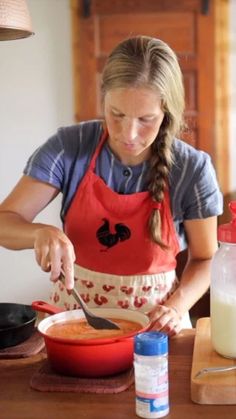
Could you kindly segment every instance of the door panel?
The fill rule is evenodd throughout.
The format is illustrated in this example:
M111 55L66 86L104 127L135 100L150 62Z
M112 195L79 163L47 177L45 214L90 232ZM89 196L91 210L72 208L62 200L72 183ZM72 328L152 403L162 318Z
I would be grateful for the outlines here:
M143 34L159 38L168 43L177 53L184 78L186 97L186 105L185 118L188 128L181 134L182 138L197 148L204 150L210 154L217 166L216 136L215 73L215 2L209 2L197 0L179 0L175 3L171 0L90 0L72 0L73 38L73 49L75 74L75 116L77 121L102 117L100 90L101 73L107 56L116 44L125 38L139 34ZM208 13L204 15L202 7L208 3L210 5ZM224 0L217 0L218 4Z
M165 13L153 14L144 13L146 14L138 15L128 14L124 19L124 15L120 14L108 16L102 16L98 19L97 26L97 35L99 39L99 43L100 49L97 54L108 54L116 44L128 36L143 34L153 37L158 37L164 40L171 45L174 50L182 55L189 54L194 54L194 16L190 13L181 13L181 22L179 18L179 13L173 13L163 12ZM119 28L115 30L114 28Z

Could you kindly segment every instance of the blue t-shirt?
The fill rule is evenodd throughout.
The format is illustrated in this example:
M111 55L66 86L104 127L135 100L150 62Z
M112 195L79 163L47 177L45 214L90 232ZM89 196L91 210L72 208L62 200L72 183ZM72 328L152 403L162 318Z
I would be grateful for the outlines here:
M54 186L62 192L62 199L61 216L62 222L78 187L88 167L102 133L102 121L94 120L67 127L60 128L57 133L36 150L29 159L24 170L24 174ZM188 144L175 138L172 145L173 161L169 175L169 184L171 207L172 214L181 249L186 248L186 239L183 222L184 220L199 219L220 215L223 210L223 199L218 185L214 168L209 155L203 151L197 150ZM112 152L107 143L105 143L96 161L96 174L100 176L110 188L119 193L130 194L147 190L148 161L135 166L129 166L122 164L118 158Z

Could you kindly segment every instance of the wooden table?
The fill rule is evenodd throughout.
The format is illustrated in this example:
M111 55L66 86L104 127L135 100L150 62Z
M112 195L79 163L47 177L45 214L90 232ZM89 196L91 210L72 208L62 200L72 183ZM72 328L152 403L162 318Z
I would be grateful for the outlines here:
M116 419L137 418L135 411L135 401L134 386L124 392L117 394L93 394L71 393L55 393L41 392L31 389L29 385L30 379L34 371L38 369L44 355L40 354L30 358L18 360L0 360L0 419ZM236 406L197 405L190 400L190 377L193 345L195 330L184 330L175 338L171 340L169 351L170 413L166 418L175 419L215 419L219 418L230 419L236 418Z

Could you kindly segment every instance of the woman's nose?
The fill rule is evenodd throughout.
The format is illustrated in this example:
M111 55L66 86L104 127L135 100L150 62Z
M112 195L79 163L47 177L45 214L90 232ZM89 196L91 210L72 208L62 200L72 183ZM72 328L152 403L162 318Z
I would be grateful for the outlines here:
M138 134L138 125L136 120L134 119L124 119L122 128L123 134L126 140L132 141L135 140Z

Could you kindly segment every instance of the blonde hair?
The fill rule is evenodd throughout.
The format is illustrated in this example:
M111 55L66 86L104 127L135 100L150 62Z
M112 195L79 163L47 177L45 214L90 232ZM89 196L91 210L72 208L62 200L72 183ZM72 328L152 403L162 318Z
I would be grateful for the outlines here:
M134 87L145 87L153 89L157 91L161 98L162 109L164 113L164 118L156 139L152 145L152 155L150 162L149 184L148 188L153 200L159 203L163 200L165 191L168 185L168 176L172 160L171 149L173 139L183 126L184 98L183 76L175 53L166 43L158 39L145 36L137 36L125 40L116 46L109 56L102 74L102 96L104 97L108 91L115 88ZM167 247L161 238L161 219L159 209L154 209L151 214L148 227L152 240L163 248Z

